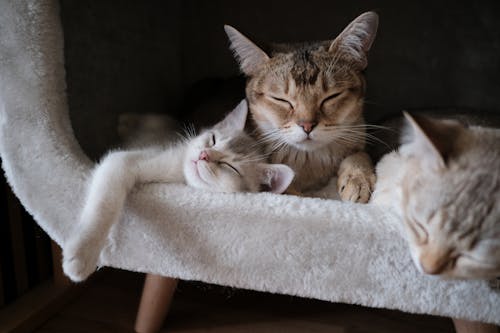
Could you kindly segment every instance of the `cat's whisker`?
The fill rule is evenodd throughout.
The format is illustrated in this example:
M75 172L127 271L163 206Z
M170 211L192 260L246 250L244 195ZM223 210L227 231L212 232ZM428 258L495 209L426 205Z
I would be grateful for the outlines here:
M280 141L276 141L271 147L271 152L276 152L280 150L285 146L287 145L287 142L284 140L278 140Z
M360 133L359 131L343 129L336 132L338 136L346 136L359 138L363 139L367 136L366 135L364 132Z
M391 147L388 143L381 139L377 137L373 136L370 135L369 137L368 135L366 139L367 143L371 143L373 144L378 143L384 145L385 147L390 149Z
M183 137L185 141L188 141L197 136L195 127L193 123L185 123L182 128L182 133L177 133L180 134L182 138Z
M279 135L280 129L273 129L268 131L267 131L261 134L260 136L261 138L265 138L274 136Z
M326 129L336 129L334 130L343 129L375 129L391 131L397 131L396 129L389 127L380 125L368 124L358 124L354 125L337 125L326 127Z
M270 149L271 151L275 151L286 143L282 137L279 130L273 130L275 131L270 131L268 132L262 137L257 141L257 144L263 144L271 147Z
M346 136L347 132L348 134L351 138L357 138L360 140L364 140L367 142L375 143L375 142L383 144L389 147L386 142L375 136L369 133L361 133L357 131L351 129L343 128L344 129L339 129L339 134L337 135Z
M339 137L335 139L334 142L340 143L348 145L354 145L359 143L359 141L356 141L344 138L345 137Z
M249 163L262 162L267 160L267 158L263 156L259 157L258 157L247 159L243 158L243 160L247 163Z
M344 134L340 134L333 139L336 141L342 141L346 143L353 144L358 144L365 141L365 137L353 136Z
M351 138L356 138L360 140L364 140L368 143L378 143L382 144L388 148L390 148L390 147L386 142L375 136L369 133L365 133L361 134L351 130L343 129L345 132L340 131L340 135L346 136L346 132L350 133L347 135Z

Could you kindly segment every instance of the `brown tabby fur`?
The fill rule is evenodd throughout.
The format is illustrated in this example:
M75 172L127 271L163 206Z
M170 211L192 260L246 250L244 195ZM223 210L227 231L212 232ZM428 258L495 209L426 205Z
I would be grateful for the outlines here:
M333 41L328 41L291 45L277 45L270 56L233 28L225 27L243 72L248 76L246 92L252 117L255 123L257 134L265 145L273 163L283 163L292 167L297 175L292 187L300 192L319 188L324 185L333 177L338 176L338 185L342 199L365 203L369 198L375 179L372 164L367 154L363 152L365 145L365 124L362 112L365 89L365 81L363 71L366 67L366 54L375 36L378 19L376 13L370 12L362 15L355 20Z

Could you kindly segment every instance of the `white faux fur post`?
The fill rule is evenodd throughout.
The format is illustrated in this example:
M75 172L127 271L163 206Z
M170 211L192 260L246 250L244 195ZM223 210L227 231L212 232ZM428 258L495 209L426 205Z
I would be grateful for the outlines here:
M269 194L213 194L178 185L156 184L138 187L130 197L120 223L113 229L107 246L101 257L101 265L238 287L376 307L398 309L409 312L443 315L500 324L500 293L490 289L485 281L446 281L422 275L414 267L404 241L397 230L399 221L394 212L374 205L364 205L328 200ZM64 247L78 220L92 164L82 152L73 135L69 121L65 92L62 39L57 3L52 0L8 0L0 2L0 151L3 167L10 184L27 209L54 240Z

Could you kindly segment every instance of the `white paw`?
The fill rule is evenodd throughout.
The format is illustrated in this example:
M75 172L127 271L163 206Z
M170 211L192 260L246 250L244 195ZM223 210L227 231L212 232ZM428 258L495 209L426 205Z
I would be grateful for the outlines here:
M350 172L345 172L339 176L338 181L338 188L340 196L343 201L350 201L360 203L367 203L369 200L374 187L376 177L374 173L370 171L358 170L354 170Z
M70 279L76 282L80 282L84 280L96 270L100 252L99 247L90 246L82 242L74 243L70 242L63 252L63 271Z

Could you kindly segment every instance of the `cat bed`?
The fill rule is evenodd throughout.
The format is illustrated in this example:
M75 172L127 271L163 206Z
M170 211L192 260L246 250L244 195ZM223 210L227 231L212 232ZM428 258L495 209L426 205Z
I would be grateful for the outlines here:
M107 245L101 256L100 265L156 274L187 280L196 280L222 285L368 306L402 310L408 312L448 316L500 324L500 293L491 289L486 281L448 281L420 274L413 265L407 246L398 229L400 220L394 211L371 204L365 205L321 199L269 194L213 194L174 184L150 184L137 187L128 199L121 221L113 228ZM68 115L63 57L63 38L57 3L51 0L12 0L1 2L0 9L0 150L3 169L14 192L44 230L63 248L68 237L74 232L93 165L75 139Z

